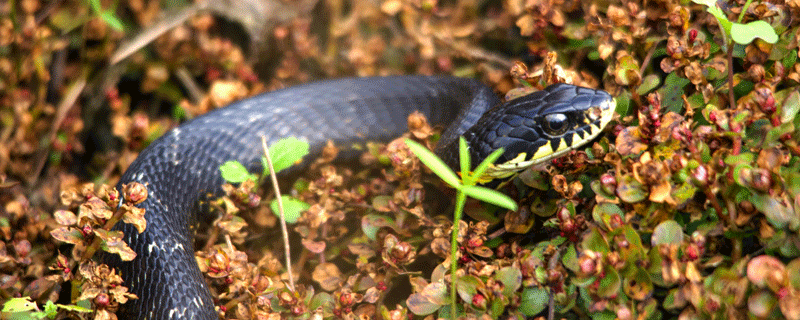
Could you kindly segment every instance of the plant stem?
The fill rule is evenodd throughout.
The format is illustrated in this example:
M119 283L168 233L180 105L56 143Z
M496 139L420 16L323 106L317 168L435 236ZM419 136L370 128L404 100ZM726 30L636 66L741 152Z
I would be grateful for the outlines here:
M741 23L746 12L750 5L752 1L753 0L747 0L744 6L743 6L739 16L737 20L737 23Z
M454 216L451 241L451 266L451 309L450 318L455 320L457 317L457 305L456 301L457 297L457 281L458 259L457 255L458 251L458 241L459 227L462 215L466 200L466 194L459 190L456 195L456 199Z
M729 106L732 110L736 108L736 103L734 93L733 66L733 48L734 44L729 42L727 52L728 76L729 90L728 94L729 102Z
M274 188L279 211L281 226L281 230L284 243L286 265L290 291L294 292L295 288L290 257L290 249L283 205L282 198L273 164L269 153L265 136L262 136L261 139L265 157L269 168L271 180Z
M96 252L101 247L103 240L99 237L95 235L94 238L89 246L87 246L81 257L80 261L84 261L88 260L92 258ZM110 231L116 223L120 221L127 210L120 206L115 212L106 222L101 229Z

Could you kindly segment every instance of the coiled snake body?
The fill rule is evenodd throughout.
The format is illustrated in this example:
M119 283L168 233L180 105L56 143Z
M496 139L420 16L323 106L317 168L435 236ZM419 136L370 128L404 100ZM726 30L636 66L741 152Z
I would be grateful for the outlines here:
M119 223L116 228L125 232L126 241L137 254L137 258L129 262L122 262L112 256L107 263L119 269L126 284L140 298L129 301L120 311L120 319L218 319L212 298L195 260L191 228L197 220L197 204L203 194L219 194L222 182L219 166L228 160L237 160L254 172L260 172L261 135L271 143L290 135L310 142L312 156L318 154L325 142L332 139L337 145L347 145L356 140L387 140L398 136L407 130L407 115L416 110L423 113L431 123L446 126L436 152L451 165L455 166L458 135L464 135L470 144L473 163L477 163L497 147L505 147L506 151L497 168L516 168L540 162L572 149L596 136L609 120L614 100L603 91L564 85L554 85L545 90L502 104L490 88L474 80L439 76L397 76L391 77L343 79L306 84L259 95L200 116L170 131L147 147L123 174L118 186L135 181L146 185L149 197L138 206L146 210L147 228L141 235L130 225Z

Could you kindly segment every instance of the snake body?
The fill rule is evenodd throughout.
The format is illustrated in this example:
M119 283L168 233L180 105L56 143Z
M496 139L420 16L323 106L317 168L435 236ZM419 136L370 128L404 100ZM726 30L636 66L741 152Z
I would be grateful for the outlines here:
M339 146L365 140L386 140L399 136L407 130L407 116L414 111L422 112L432 124L446 126L436 152L454 167L457 137L464 134L472 148L473 164L499 145L509 147L501 161L513 167L525 162L536 162L535 156L546 156L570 149L596 135L608 120L605 112L596 120L585 108L611 108L613 99L603 91L564 85L502 104L491 89L477 81L443 76L397 76L390 77L344 79L312 83L266 93L234 103L196 118L170 131L149 145L128 168L118 183L118 187L130 182L140 182L148 188L148 198L138 206L146 210L147 228L140 235L132 225L119 223L115 228L124 232L125 240L138 255L133 261L125 262L111 256L105 261L119 270L130 291L140 297L124 304L119 312L120 319L218 319L212 298L194 257L192 226L196 224L198 203L202 195L219 194L222 183L219 168L226 161L237 160L253 172L261 172L261 136L265 136L270 144L284 137L293 136L310 143L312 158L329 139ZM570 138L554 137L541 128L541 122L555 119L546 115L548 108L564 114L575 113L569 120L574 123L566 133ZM531 105L527 114L516 115L520 103ZM505 114L483 115L492 108L505 110ZM579 141L571 141L576 132L589 132ZM520 143L526 139L534 139L533 145ZM549 147L553 152L538 152ZM550 142L560 139L559 145Z

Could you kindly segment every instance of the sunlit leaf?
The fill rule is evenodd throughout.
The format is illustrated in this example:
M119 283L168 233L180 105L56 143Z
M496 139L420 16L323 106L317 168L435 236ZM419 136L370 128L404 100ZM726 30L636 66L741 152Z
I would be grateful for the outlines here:
M289 138L284 138L277 141L268 147L269 152L275 172L279 172L301 161L303 157L309 153L310 146L307 142L302 141L295 137L287 137Z
M281 195L282 202L284 211L284 216L287 223L294 223L301 217L302 213L310 208L309 204L302 201L293 197L286 195ZM279 210L277 200L272 200L270 203L270 208L275 215L279 217Z
M257 179L256 175L250 173L240 162L236 161L226 161L220 168L221 175L223 179L230 183L240 183L245 181L249 179L256 181Z
M756 38L760 38L765 41L773 44L778 41L778 36L773 28L765 21L760 20L756 21L753 21L746 24L732 23L730 27L731 39L737 43L745 45L750 43Z
M118 31L124 31L124 26L122 22L116 17L112 11L104 11L100 13L100 15L101 19L109 25L109 26Z
M463 136L459 136L459 156L460 166L462 174L466 173L471 171L471 159L468 146L466 140Z
M125 241L122 240L123 233L120 231L109 231L98 228L93 230L94 234L98 237L102 239L101 246L104 251L114 254L118 254L123 261L132 261L137 255L128 245Z
M39 310L35 302L32 302L30 297L20 297L18 298L12 298L4 303L3 307L2 312L17 312Z
M514 211L518 209L517 203L505 194L495 190L483 187L464 185L461 189L467 196L489 203Z

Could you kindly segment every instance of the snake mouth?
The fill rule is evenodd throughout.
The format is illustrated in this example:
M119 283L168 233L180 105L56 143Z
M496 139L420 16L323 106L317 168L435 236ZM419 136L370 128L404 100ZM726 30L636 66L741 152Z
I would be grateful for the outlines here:
M514 158L503 163L491 165L484 175L481 180L485 182L495 179L502 179L507 178L523 170L539 164L545 163L579 147L599 136L602 131L612 119L616 108L616 99L610 97L604 100L597 105L594 105L584 110L585 116L585 124L567 132L560 136L549 139L531 154L528 152L521 152Z

